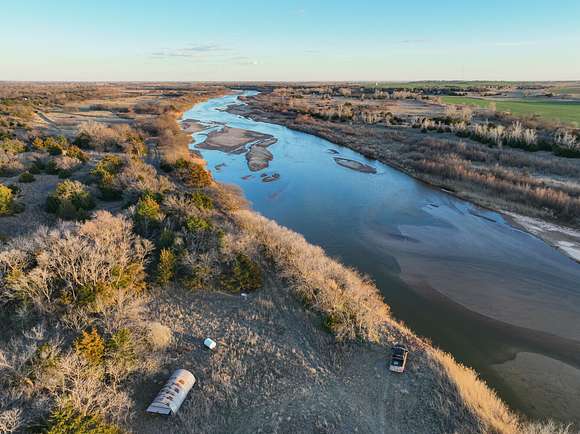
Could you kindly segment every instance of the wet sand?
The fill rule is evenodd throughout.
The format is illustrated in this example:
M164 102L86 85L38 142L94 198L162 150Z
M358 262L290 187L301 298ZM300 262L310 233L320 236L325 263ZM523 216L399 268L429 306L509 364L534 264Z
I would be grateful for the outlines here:
M228 153L241 154L245 153L248 166L251 171L259 171L268 167L273 158L272 153L266 148L277 142L277 139L270 135L242 129L224 126L222 129L210 132L205 141L197 145L198 148L212 150L217 150ZM249 151L246 147L250 144Z
M376 173L376 169L368 165L361 163L357 161L344 158L335 157L334 159L337 164L344 167L364 173Z
M267 142L275 143L275 139L270 135L242 129L229 127L225 126L220 130L210 132L205 141L197 145L197 147L202 149L217 150L229 153L235 152L241 150L245 150L245 146L251 143L256 142L262 143Z
M266 147L261 145L255 144L250 149L246 155L246 159L249 167L251 171L258 171L267 168L269 165L269 163L273 158L272 152L268 151Z
M514 390L519 391L521 404L528 413L547 419L570 419L570 415L575 415L571 421L580 427L580 369L546 356L528 352L519 352L513 360L492 366L499 376L509 383Z

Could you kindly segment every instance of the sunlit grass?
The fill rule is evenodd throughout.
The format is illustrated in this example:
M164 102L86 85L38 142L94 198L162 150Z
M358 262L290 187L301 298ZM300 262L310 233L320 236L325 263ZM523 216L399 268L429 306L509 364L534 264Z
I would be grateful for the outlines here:
M580 102L559 102L537 101L509 100L490 100L478 98L455 96L442 96L443 103L454 104L462 104L474 106L482 108L488 108L492 102L495 102L497 111L504 112L509 112L517 116L526 116L537 115L546 119L560 121L566 123L573 123L580 124Z

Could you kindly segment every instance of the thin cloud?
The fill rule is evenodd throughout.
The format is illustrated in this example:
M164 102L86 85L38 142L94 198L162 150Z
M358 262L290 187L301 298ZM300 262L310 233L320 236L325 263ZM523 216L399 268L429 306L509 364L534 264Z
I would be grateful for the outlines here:
M227 54L232 52L232 49L215 44L191 44L184 47L176 48L164 48L155 52L151 53L151 56L155 58L194 58L198 60L227 55Z
M536 45L536 41L504 41L502 42L497 42L493 44L494 46L503 47L514 47L527 46Z
M427 39L405 39L403 40L398 41L399 44L419 44L428 43L431 41Z
M183 49L184 51L193 52L216 52L231 51L231 49L215 44L193 44Z

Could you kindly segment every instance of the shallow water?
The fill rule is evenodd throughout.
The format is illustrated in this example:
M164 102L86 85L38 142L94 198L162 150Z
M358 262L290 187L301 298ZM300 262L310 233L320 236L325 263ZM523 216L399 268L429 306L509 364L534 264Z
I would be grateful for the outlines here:
M466 364L475 368L513 407L523 409L520 398L526 391L513 387L494 372L492 365L512 359L519 350L543 354L580 367L580 266L540 240L509 225L501 215L480 208L424 184L382 163L366 159L357 153L314 136L273 124L252 121L217 109L238 103L236 94L201 103L184 114L184 118L208 122L217 123L273 135L279 141L268 148L274 156L269 168L250 173L244 155L205 150L201 152L215 178L221 182L239 185L256 211L304 235L308 241L321 246L332 256L370 276L377 284L394 314L418 334L425 336ZM333 160L336 156L359 161L376 169L377 174L363 173L339 165ZM260 178L261 173L280 173L280 179L267 183ZM194 135L196 143L204 141L206 131Z

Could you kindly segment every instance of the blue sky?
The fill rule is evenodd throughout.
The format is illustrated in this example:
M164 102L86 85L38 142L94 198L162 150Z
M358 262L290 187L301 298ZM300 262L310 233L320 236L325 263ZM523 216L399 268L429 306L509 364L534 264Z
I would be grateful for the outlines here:
M456 1L444 0L370 1L285 1L167 0L163 1L103 0L90 2L78 1L18 1L0 0L0 80L372 80L473 79L511 80L580 80L580 0L525 1L515 0Z

